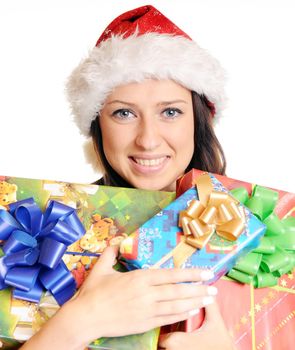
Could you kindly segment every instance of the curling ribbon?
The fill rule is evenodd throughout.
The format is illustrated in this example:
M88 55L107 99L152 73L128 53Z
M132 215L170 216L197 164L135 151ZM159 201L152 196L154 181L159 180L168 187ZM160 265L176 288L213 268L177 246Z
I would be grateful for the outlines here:
M9 205L9 211L4 210L0 210L0 240L5 241L2 249L5 255L0 258L0 290L10 287L14 287L13 293L13 297L33 302L39 302L44 289L50 291L60 306L73 296L76 289L76 284L73 277L62 260L62 257L69 245L73 243L84 235L85 230L74 209L56 201L49 201L44 215L32 197L24 200L13 203Z
M284 274L292 271L295 266L295 217L290 217L280 220L274 212L278 199L278 192L261 186L256 185L250 198L245 187L236 188L231 191L234 197L240 201L251 210L253 214L257 217L266 225L267 229L264 237L262 237L260 245L254 250L238 261L234 268L229 271L227 275L232 278L243 283L252 284L257 288L275 286L278 282L278 278Z
M218 191L214 190L209 174L205 173L195 179L195 184L198 192L199 200L192 200L186 211L181 211L179 215L179 226L182 227L185 237L185 242L195 248L202 249L206 244L214 233L227 240L233 241L237 239L245 229L245 217L243 209L238 205L238 201L226 192Z

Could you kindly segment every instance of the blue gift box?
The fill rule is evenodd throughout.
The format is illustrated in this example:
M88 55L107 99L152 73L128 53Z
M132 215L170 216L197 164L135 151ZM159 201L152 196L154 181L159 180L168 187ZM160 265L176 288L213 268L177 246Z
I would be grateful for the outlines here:
M122 242L121 247L121 260L129 269L144 268L173 268L173 267L210 269L214 274L214 279L208 282L211 283L217 280L231 269L238 259L257 247L266 229L265 225L244 206L240 203L237 203L237 207L244 216L244 225L241 233L236 240L229 240L218 235L215 230L208 241L203 248L199 249L191 247L184 243L184 235L183 231L179 226L179 213L183 211L187 210L189 204L194 200L199 200L200 194L196 187L192 187L161 211L146 222L138 229ZM229 192L212 174L208 174L211 180L213 190L223 194L228 194ZM182 262L179 266L179 257ZM182 256L187 256L184 261Z

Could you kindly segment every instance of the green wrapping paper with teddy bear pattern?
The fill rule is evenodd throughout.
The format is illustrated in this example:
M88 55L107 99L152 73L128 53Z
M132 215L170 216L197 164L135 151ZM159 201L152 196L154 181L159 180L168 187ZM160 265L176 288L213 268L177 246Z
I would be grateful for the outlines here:
M63 203L75 209L86 230L85 234L82 238L70 245L63 257L63 261L74 277L78 288L81 286L99 255L108 245L117 244L176 198L174 193L131 189L92 185L77 184L45 180L38 180L12 177L0 176L0 210L8 210L11 203L32 197L43 211L48 201L53 200ZM38 304L12 298L11 288L0 290L0 349L17 349L21 343L30 338L60 307L49 292L44 293ZM157 349L157 344L159 328L142 334L113 338L100 338L89 345L89 349L116 349L127 350L131 349L152 350ZM118 263L115 268L124 272L124 267ZM0 241L0 256L2 256L1 244L5 243Z

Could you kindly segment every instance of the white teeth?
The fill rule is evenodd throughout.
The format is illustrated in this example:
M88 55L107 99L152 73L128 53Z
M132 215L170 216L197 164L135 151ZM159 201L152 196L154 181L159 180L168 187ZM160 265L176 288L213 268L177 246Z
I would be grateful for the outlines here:
M144 159L134 158L134 159L136 162L137 163L144 166L156 166L162 163L163 163L163 161L167 158L165 157L161 157L163 158L151 159Z

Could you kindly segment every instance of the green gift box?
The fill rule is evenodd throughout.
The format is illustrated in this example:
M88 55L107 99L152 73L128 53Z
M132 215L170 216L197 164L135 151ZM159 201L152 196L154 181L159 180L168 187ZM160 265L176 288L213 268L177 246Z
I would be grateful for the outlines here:
M84 236L69 246L63 257L63 261L74 277L78 287L82 284L99 255L108 245L117 244L172 201L175 197L175 193L132 189L93 185L78 184L45 180L40 180L0 176L0 210L8 210L11 203L33 197L36 203L44 210L49 200L55 200L76 209L77 214L85 228L86 232ZM60 307L49 292L43 294L39 303L33 303L13 298L11 288L0 291L0 347L4 349L11 349L18 348L22 342L30 338ZM143 334L114 338L101 338L89 345L89 349L149 349L156 349L159 330L155 329ZM118 264L114 267L123 271L124 267ZM0 255L3 255L2 249Z

